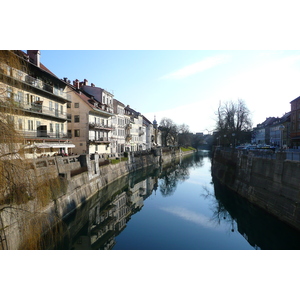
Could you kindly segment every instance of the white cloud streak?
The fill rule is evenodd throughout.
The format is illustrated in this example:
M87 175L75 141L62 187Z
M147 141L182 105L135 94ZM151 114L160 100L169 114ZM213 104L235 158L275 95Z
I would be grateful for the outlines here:
M179 217L183 219L194 223L202 226L208 228L219 229L213 224L212 224L210 219L204 215L202 214L196 213L182 207L168 207L170 208L164 207L166 208L161 208L161 210L165 211Z
M165 75L159 78L161 79L182 79L207 70L216 66L227 62L230 56L226 55L219 55L217 56L211 57L205 58L205 59L190 65L184 67L176 71L166 75Z

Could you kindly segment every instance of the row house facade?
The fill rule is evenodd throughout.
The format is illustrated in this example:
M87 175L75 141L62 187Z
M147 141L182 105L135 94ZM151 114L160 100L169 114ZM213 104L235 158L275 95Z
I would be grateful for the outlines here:
M291 147L291 112L287 112L283 116L279 118L271 117L267 118L263 123L259 124L253 129L252 138L252 143L259 145L269 145L277 147Z
M125 114L127 117L127 122L128 126L126 127L130 130L127 131L126 140L126 147L127 151L138 151L145 150L148 148L146 144L146 140L145 129L143 122L143 116L138 112L134 110L128 105L125 108Z
M3 60L0 65L0 87L1 97L0 106L4 112L5 99L8 99L16 104L18 111L3 114L8 121L13 123L14 128L25 137L19 147L25 148L25 158L34 158L45 156L76 154L90 154L94 153L105 154L117 154L130 151L138 151L161 145L158 128L141 114L115 99L113 94L93 84L89 85L86 79L81 82L77 79L72 83L66 78L60 79L45 66L41 62L41 54L39 50L30 50L26 53L20 50L4 51L14 56L21 62L17 65L11 65Z
M74 91L70 94L72 103L68 105L68 113L69 119L68 130L68 134L72 137L72 141L75 145L75 152L79 154L90 154L94 153L105 154L114 154L117 156L125 152L147 150L161 143L156 144L154 136L157 134L152 123L140 113L135 111L128 105L126 106L121 102L114 98L113 94L93 84L88 85L88 80L80 81L76 79L71 86L71 81L64 78L69 87Z
M94 96L89 95L78 88L76 80L72 86L69 82L69 86L72 91L72 101L68 106L68 133L71 137L75 147L76 154L87 154L98 153L107 154L111 153L110 144L111 131L113 130L111 123L112 111L105 105L95 99Z
M125 150L125 136L126 130L125 128L128 123L128 119L125 115L125 105L121 102L116 99L113 99L113 109L114 115L112 118L112 122L114 129L112 133L112 152L115 153L123 153Z
M70 152L75 146L71 142L67 133L67 104L71 102L70 94L66 91L66 84L40 62L40 50L27 50L27 53L19 50L7 51L2 55L9 55L19 62L13 65L8 62L2 61L0 67L0 77L1 101L0 105L2 110L6 105L7 101L13 101L17 109L6 114L6 118L13 123L15 129L20 133L23 138L23 145L17 145L25 150L25 157L29 158L33 158L45 155L52 155Z
M252 138L252 143L254 144L261 145L265 145L265 144L269 145L270 143L270 127L275 121L279 119L280 118L268 117L265 121L259 124L254 128L253 127Z

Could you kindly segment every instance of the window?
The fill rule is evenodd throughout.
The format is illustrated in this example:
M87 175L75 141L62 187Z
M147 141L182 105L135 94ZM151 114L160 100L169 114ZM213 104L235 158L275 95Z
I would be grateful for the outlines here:
M75 129L74 132L74 136L76 137L80 137L80 130L79 129Z
M18 119L18 129L21 130L23 129L23 124L22 119Z
M79 103L75 103L74 106L75 108L79 108Z
M35 96L34 95L30 95L30 99L31 103L35 102Z
M54 133L53 132L53 123L50 123L50 132Z
M49 101L49 110L52 111L53 109L53 102L51 101Z
M17 98L17 102L22 103L23 101L23 92L19 91L18 90Z
M11 87L7 87L7 97L10 98L12 97L12 88Z
M64 130L64 124L62 122L61 127L61 131L63 134Z
M63 106L61 104L60 109L60 113L63 114Z
M71 108L71 103L67 103L67 108Z
M28 120L28 130L32 131L33 129L33 120Z
M80 122L80 116L79 115L75 115L74 118L74 122Z
M30 103L30 95L28 94L26 94L26 101L29 106Z

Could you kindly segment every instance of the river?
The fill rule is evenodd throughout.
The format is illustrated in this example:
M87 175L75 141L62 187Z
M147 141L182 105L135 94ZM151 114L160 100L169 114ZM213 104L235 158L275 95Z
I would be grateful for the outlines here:
M211 160L208 152L204 151L189 156L160 169L148 168L121 178L100 191L64 221L63 226L64 237L53 249L101 250L107 249L116 250L219 250L300 249L300 233L269 215L220 185L211 177Z

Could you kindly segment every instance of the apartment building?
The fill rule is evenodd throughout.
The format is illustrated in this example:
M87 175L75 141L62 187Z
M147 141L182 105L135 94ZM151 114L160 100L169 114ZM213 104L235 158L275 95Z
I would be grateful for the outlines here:
M139 151L144 150L146 149L143 144L145 129L143 123L143 116L138 112L134 111L128 104L125 108L126 124L126 147L127 151Z
M111 145L112 153L116 153L119 154L124 152L125 150L125 137L126 129L125 131L126 124L125 109L125 105L119 101L115 99L113 99L113 109L114 115L112 118L112 124L114 129L112 132ZM128 124L128 119L127 122Z
M265 144L270 145L270 128L273 123L278 120L279 120L279 118L271 117L267 117L265 121L259 124L254 128L253 127L252 139L252 143L256 144L260 144L264 145Z
M290 133L290 126L291 124L290 119L291 113L289 112L284 114L281 118L276 118L276 119L270 126L270 145L278 147L289 147L291 146Z
M69 87L72 91L71 96L71 102L68 106L68 133L72 138L75 147L74 151L79 154L91 154L95 153L108 154L112 153L111 146L111 133L114 129L111 123L113 114L112 103L108 97L104 99L102 96L106 94L104 90L100 88L96 88L93 84L91 87L96 89L82 88L87 86L87 80L80 82L76 79L71 86L69 81ZM99 90L102 93L98 94Z
M154 127L152 123L144 116L143 117L143 125L145 129L145 141L146 149L150 149L155 146L154 141L155 141L154 134Z
M47 155L64 154L70 152L74 147L67 133L67 103L71 103L70 96L66 91L66 83L60 79L41 63L41 52L38 50L27 50L27 54L19 49L1 54L8 54L16 59L18 64L11 65L2 60L0 67L0 82L2 94L1 105L2 109L6 104L5 100L13 101L18 109L7 114L7 118L13 123L15 128L23 136L23 145L18 146L25 148L25 157L32 158Z

